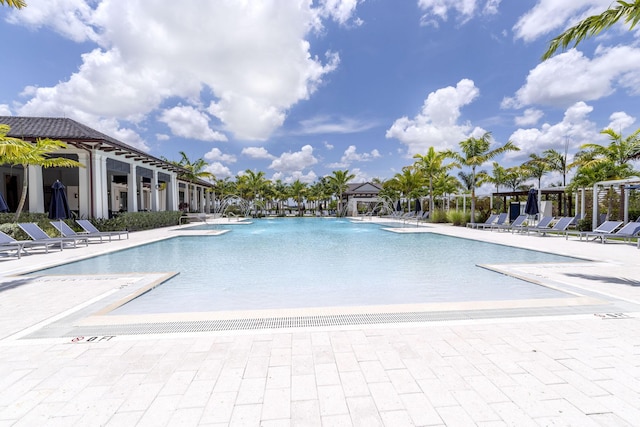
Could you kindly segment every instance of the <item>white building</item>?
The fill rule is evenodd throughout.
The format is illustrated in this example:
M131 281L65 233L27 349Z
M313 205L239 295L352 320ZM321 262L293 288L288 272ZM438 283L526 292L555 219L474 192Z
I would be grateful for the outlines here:
M83 164L85 168L45 168L30 165L25 172L22 166L0 165L1 180L0 189L12 212L17 208L25 174L28 180L28 196L24 211L45 213L48 209L52 184L58 179L65 185L70 208L81 218L108 218L115 212L160 211L174 211L180 209L204 213L209 206L207 189L214 185L205 181L190 182L180 178L186 171L175 165L150 155L71 119L65 118L53 118L0 116L0 123L11 126L8 136L34 142L38 139L48 138L63 141L68 147L51 154L55 157L63 157L75 160Z

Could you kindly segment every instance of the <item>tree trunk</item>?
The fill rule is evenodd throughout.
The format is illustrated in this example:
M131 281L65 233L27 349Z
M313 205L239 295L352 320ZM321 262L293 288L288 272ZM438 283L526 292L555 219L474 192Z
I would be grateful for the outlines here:
M17 222L22 211L25 203L28 190L28 165L22 165L24 173L23 180L23 185L20 200L17 209L16 208L15 221Z

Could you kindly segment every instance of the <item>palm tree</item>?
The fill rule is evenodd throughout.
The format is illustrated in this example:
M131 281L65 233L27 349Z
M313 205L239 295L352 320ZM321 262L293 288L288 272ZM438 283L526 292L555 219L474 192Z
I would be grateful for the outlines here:
M265 177L265 173L261 171L259 172L255 172L249 169L248 168L243 176L243 181L248 191L247 195L248 200L254 200L254 207L257 214L258 208L257 204L260 204L263 193L268 181Z
M475 195L476 181L476 168L486 162L507 151L518 151L519 149L516 145L509 141L502 146L495 149L491 150L491 132L486 132L480 138L471 137L459 143L462 153L458 153L451 150L446 151L447 155L457 161L461 165L467 166L471 168L471 223L475 224L475 209L476 199Z
M407 199L409 199L416 195L416 191L422 187L422 177L412 166L402 168L402 173L396 173L392 179L388 181L390 187L398 192Z
M558 36L552 39L547 50L542 56L542 60L549 59L560 47L564 51L573 41L573 47L576 47L579 43L585 39L596 35L612 26L622 18L624 18L624 22L629 25L629 30L632 30L640 20L640 0L629 2L618 0L616 7L611 7L600 14L591 16L584 19L577 24L571 27Z
M434 147L429 147L427 154L423 155L418 154L414 155L414 159L418 159L414 164L414 168L422 174L422 177L428 181L429 201L429 211L434 212L434 180L443 173L451 169L456 164L443 165L443 162L447 157L445 152L439 152L434 149Z
M29 142L6 136L10 129L7 125L0 125L0 164L22 165L24 172L23 185L18 206L16 210L15 219L17 221L24 207L28 190L28 166L40 166L45 168L54 167L84 167L84 165L74 160L56 157L51 157L51 153L68 147L63 141L48 139L49 138L36 140L35 144Z
M26 2L23 0L0 0L0 5L7 5L8 7L12 7L18 9L19 9L23 8L27 6Z
M529 155L529 160L522 164L521 167L525 173L529 178L535 178L538 183L538 189L542 188L541 187L541 182L542 178L549 170L549 165L545 158L538 155L534 153Z
M182 168L184 170L179 174L181 178L187 181L187 207L190 202L190 193L191 195L190 183L196 182L201 179L206 179L215 180L215 176L210 172L204 170L208 165L204 159L200 158L192 162L188 157L184 151L180 151L181 159L178 161L172 161L162 157L162 159Z
M496 193L498 193L501 186L507 185L507 169L503 167L497 162L493 162L492 165L493 167L491 175L487 175L485 181L491 183L495 185ZM499 211L502 209L498 206L496 209Z
M298 179L292 183L289 189L289 195L296 201L298 208L298 215L302 217L302 212L301 208L307 188L307 184L302 182Z
M355 178L355 175L348 172L348 170L337 170L333 171L333 175L328 176L328 182L334 193L338 199L338 216L342 215L342 196L344 192L348 190L348 182Z

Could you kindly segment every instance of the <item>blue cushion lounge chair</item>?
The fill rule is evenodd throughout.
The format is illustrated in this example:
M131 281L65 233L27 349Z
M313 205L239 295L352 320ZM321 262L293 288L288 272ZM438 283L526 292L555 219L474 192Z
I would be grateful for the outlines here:
M551 233L558 235L567 235L567 230L569 226L573 221L575 217L561 217L556 221L552 227L545 229L540 229L536 230L537 234L544 236Z
M104 235L101 233L76 233L69 225L64 222L60 221L51 221L50 224L60 232L62 236L67 237L85 237L89 239L97 239L101 244L107 237L110 242L111 240L111 235Z
M503 225L496 224L491 226L490 229L503 230L508 231L512 231L518 229L522 229L523 225L528 218L528 215L524 214L526 215L519 215L514 221L509 224L501 224Z
M480 229L485 229L489 228L489 229L506 224L506 223L508 219L508 213L500 213L495 221L495 222L488 224L479 224L477 228Z
M43 248L47 254L50 246L59 245L62 251L62 242L38 242L31 240L23 240L19 241L4 233L0 231L0 251L6 252L7 251L16 250L15 254L19 260L23 254L27 254L25 248Z
M104 235L117 236L120 240L122 235L126 235L127 240L129 238L129 234L128 230L116 231L101 231L96 228L89 220L81 220L79 219L75 221L87 232L95 235L99 233Z
M621 221L606 221L602 223L602 224L592 231L584 231L574 232L570 234L577 234L581 241L583 237L589 238L593 236L593 240L597 239L599 235L603 233L608 234L612 233L624 223Z
M637 238L640 233L640 222L629 222L617 231L612 232L608 233L604 232L597 232L599 233L589 232L585 233L586 238L593 237L592 241L593 240L600 239L603 244L606 243L607 238L621 238L625 241L629 241L633 238Z
M477 223L471 224L473 223L467 223L467 227L472 228L477 228L482 225L485 225L492 224L497 220L499 215L497 214L491 214L486 220L484 223Z
M523 230L526 231L528 235L529 233L530 232L536 232L539 230L549 230L554 219L554 217L550 216L546 216L541 218L540 219L536 225L527 227Z
M88 238L79 236L77 237L51 237L35 223L18 223L19 227L34 241L41 242L45 242L60 243L61 247L67 243L72 244L74 248L77 247L78 242L82 242L88 245Z

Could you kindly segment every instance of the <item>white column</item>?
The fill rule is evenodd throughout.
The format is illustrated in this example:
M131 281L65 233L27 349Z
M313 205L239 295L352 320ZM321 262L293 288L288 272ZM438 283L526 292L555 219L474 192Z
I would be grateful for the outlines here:
M28 211L32 213L45 213L44 200L42 167L38 166L27 166L27 169L23 178L28 180Z
M151 181L151 203L150 210L155 212L159 210L158 205L159 192L158 185L158 173L156 169L153 169L152 172L153 173Z
M201 187L200 190L200 201L199 212L204 213L207 211L205 209L206 205L206 189L205 187Z
M171 173L171 180L167 186L167 209L173 211L178 211L178 188L177 173Z
M597 228L598 224L598 185L594 183L593 189L593 193L592 214L592 229L594 230Z
M93 151L91 157L91 171L88 172L93 175L93 196L87 195L87 200L90 204L91 202L89 198L93 197L93 214L95 218L109 218L109 187L111 183L107 181L107 158L98 152Z
M88 152L78 152L78 161L86 167L78 168L78 211L80 218L86 218L91 216L91 181L93 176L94 186L95 191L95 185L98 184L98 180L96 176L95 163L90 162L90 157ZM67 197L75 197L75 195L67 194ZM98 195L95 193L94 198Z
M128 195L127 199L128 207L127 212L138 212L138 198L137 194L138 188L138 180L136 171L136 167L135 163L130 163L131 169L127 179L128 189L127 187Z

